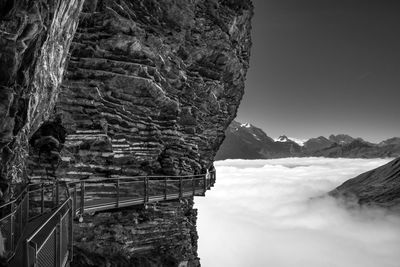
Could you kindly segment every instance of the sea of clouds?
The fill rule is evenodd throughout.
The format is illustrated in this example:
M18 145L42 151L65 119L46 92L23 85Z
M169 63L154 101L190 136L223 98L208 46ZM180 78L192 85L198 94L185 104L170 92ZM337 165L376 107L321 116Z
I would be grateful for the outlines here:
M391 159L339 159L317 158L288 158L269 160L228 160L216 162L217 180L215 187L208 191L205 198L195 198L198 210L199 256L204 267L238 266L245 267L400 267L400 217L379 209L357 208L348 210L341 203L330 197L320 197L346 180L366 171L387 163Z

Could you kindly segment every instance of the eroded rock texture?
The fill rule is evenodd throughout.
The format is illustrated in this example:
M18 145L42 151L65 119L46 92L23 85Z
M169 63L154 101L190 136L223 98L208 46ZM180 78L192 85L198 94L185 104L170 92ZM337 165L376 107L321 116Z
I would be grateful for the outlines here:
M245 77L248 66L250 47L250 20L252 16L252 6L249 0L105 0L101 1L87 0L84 5L79 24L70 52L71 56L58 100L52 115L35 133L30 140L30 155L29 174L31 178L55 177L66 179L94 177L128 176L142 174L190 174L203 172L212 165L213 159L224 137L224 131L234 117L243 94ZM115 266L198 266L195 213L191 203L177 201L159 205L156 210L150 212L152 219L143 219L147 213L134 209L122 212L101 213L85 219L85 223L76 227L75 244L75 266L107 266L107 262Z
M1 154L0 171L0 187L2 194L6 192L10 182L23 182L26 177L24 174L26 157L28 153L28 141L30 137L49 116L53 109L58 95L70 44L73 38L76 29L83 0L72 0L68 1L56 0L19 1L11 0L1 0L0 5L0 150Z
M84 222L75 225L75 235L76 245L74 249L74 260L71 266L77 266L81 267L90 266L158 266L162 267L173 266L186 266L193 267L200 266L197 254L197 239L196 222L197 210L192 209L193 200L183 200L179 202L165 202L152 205L145 209L128 209L120 211L100 213L93 216L86 216Z
M53 176L74 179L90 176L132 175L143 174L182 174L202 172L211 165L215 154L224 137L224 131L234 117L243 93L245 76L248 66L250 46L250 23L252 8L250 1L143 0L115 0L94 1L86 0L79 27L72 45L70 62L52 120L46 125L45 134L40 133L31 141L33 166L30 175L35 176ZM50 153L37 153L42 150Z

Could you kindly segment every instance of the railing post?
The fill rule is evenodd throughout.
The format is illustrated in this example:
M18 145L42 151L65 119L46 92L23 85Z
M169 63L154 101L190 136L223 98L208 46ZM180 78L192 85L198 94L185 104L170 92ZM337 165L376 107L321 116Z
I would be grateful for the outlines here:
M60 199L59 192L59 182L57 178L56 183L56 208L59 204L59 197Z
M203 177L203 190L205 195L207 189L206 185L207 187L206 183L206 179L207 181L206 177L207 179L206 174L204 174Z
M167 175L164 179L164 200L167 200Z
M24 203L22 203L26 200L24 200L27 196L26 194L22 199L20 204L19 207L16 208L17 209L19 208L20 209L19 213L20 211L19 227L19 229L20 233L18 234L22 235L23 229L22 230L23 220L23 207Z
M14 237L15 239L15 235L14 231L15 231L14 227L15 215L15 210L14 203L15 202L11 203L11 212L12 214L10 218L10 241L11 251L13 251L15 247L14 244L15 242Z
M81 181L81 192L80 209L80 216L79 221L82 222L83 220L84 206L84 202L85 196L84 198L85 192L85 182L83 181Z
M119 207L120 193L120 188L119 177L116 181L117 198L117 205L116 203L117 208Z
M193 175L192 177L192 194L194 197L195 193L195 180Z
M59 266L61 267L62 263L62 250L61 252L62 237L63 233L61 231L62 220L62 216L63 215L59 214L58 219L58 223L56 227L57 231L58 242L56 243L58 259L57 260L57 265L55 266Z
M26 224L29 220L29 200L30 196L29 195L29 191L27 191L26 202Z
M24 251L23 255L24 253L23 258L25 263L27 267L28 267L32 266L30 265L29 252L28 241L24 240L24 245L23 249Z
M148 176L144 177L144 203L147 203L149 199L148 192L148 177L146 177Z
M59 256L60 252L59 243L59 239L60 231L58 225L56 225L54 231L55 231L54 238L54 247L55 251L54 256L54 267L59 267Z
M44 185L42 182L41 187L41 214L45 213L44 212Z
M77 198L77 188L75 183L72 185L74 186L73 193L72 205L73 213L73 217L77 216L76 215L77 206L76 208Z
M149 185L149 177L146 176L146 195L147 197L146 202L149 202L149 188L150 190Z
M55 182L53 182L52 185L52 193L51 191L52 195L51 198L52 196L52 206L53 204L52 208L54 208L54 202L56 201L55 196L56 192L55 194L56 189L55 186Z
M75 211L74 209L71 209L69 221L69 251L70 249L69 256L69 261L72 261L73 257L73 219ZM76 195L76 190L75 193ZM72 202L72 199L71 200Z
M180 177L179 180L179 199L181 199L183 194L183 193L182 190L183 192L182 183L182 177Z

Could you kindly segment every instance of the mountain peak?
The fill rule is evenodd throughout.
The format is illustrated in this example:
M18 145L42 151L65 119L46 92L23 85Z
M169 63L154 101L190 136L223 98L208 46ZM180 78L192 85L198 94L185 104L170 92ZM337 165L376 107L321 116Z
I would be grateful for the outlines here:
M286 135L282 135L278 137L275 141L280 142L288 142L293 140L290 140Z
M333 134L329 136L329 140L338 144L348 144L355 140L356 139L352 137L349 135L345 134L341 134L333 135Z
M253 126L249 123L244 123L240 125L240 127L249 128L250 128Z
M282 135L275 139L276 142L289 142L296 143L301 146L303 146L305 141L300 139L289 137L285 135Z

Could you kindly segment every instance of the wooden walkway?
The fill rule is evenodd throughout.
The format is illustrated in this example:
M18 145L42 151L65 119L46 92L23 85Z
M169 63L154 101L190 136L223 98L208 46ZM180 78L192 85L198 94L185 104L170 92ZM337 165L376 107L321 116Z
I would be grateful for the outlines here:
M91 214L95 212L163 201L179 199L196 196L203 196L215 184L215 171L206 174L187 176L146 176L107 178L92 178L76 182L44 183L29 185L18 201L13 201L0 207L4 213L9 213L0 220L1 231L6 240L6 250L9 256L9 266L21 267L25 266L46 267L64 267L72 260L73 248L73 219L77 218L81 222L85 213Z

